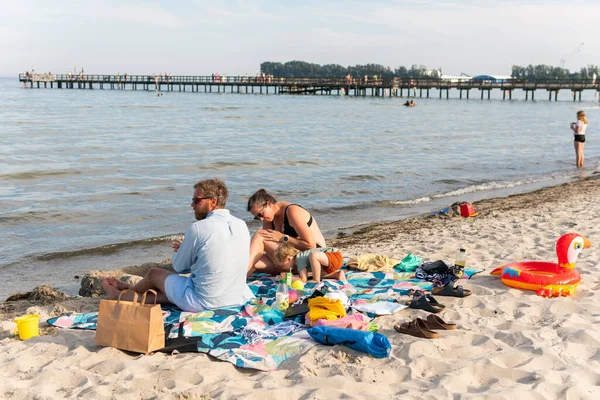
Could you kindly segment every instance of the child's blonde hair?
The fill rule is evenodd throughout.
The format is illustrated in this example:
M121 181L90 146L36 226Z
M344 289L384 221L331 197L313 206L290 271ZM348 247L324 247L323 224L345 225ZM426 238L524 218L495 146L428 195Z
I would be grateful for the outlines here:
M288 257L295 257L298 253L300 251L288 243L283 243L275 249L273 256L273 262L278 265L282 265Z
M585 111L581 110L582 111L577 112L577 119L582 121L584 124L588 124L588 122L586 116Z

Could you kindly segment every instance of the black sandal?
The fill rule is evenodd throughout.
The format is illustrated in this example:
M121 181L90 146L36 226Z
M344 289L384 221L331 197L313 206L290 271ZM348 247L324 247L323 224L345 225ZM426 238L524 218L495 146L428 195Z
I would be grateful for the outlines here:
M460 285L455 287L451 284L449 284L444 287L440 288L433 288L431 293L440 296L446 296L457 297L461 298L466 297L472 294L471 290L465 289Z
M445 307L434 300L434 302L429 301L429 298L433 298L432 296L428 296L424 295L424 293L420 291L415 291L413 298L409 304L409 307L415 309L421 309L433 313L438 313L442 311Z
M441 308L445 308L446 306L438 302L431 294L426 294L428 295L425 295L427 299L432 306Z

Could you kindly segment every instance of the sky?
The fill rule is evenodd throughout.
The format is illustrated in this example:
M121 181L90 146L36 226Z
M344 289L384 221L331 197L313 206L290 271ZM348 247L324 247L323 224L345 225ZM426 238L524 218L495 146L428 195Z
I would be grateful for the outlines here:
M209 75L216 72L232 75L255 74L263 61L281 62L297 60L321 64L350 65L376 63L394 68L416 64L443 71L447 75L469 74L510 75L512 65L544 64L558 66L564 58L565 67L575 72L587 65L600 65L599 0L504 0L396 1L256 0L164 0L160 1L120 0L0 0L0 76L14 76L33 67L39 72L63 73L84 67L86 74L146 74L166 72L176 75Z

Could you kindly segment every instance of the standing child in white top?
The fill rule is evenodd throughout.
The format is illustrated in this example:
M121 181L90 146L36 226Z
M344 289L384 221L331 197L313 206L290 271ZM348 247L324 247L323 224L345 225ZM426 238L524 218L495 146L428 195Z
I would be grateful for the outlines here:
M583 110L577 112L577 122L573 122L569 125L574 133L574 145L576 156L576 164L578 168L583 168L584 160L584 151L585 136L588 124L585 112Z

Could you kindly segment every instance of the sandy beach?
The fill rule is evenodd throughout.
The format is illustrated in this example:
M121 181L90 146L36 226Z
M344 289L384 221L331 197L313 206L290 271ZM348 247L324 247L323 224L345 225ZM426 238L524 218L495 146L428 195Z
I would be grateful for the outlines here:
M285 361L277 371L265 372L241 369L203 354L190 354L137 356L111 348L102 348L94 344L94 332L53 328L41 323L41 336L23 342L13 336L14 317L28 313L38 313L43 321L50 317L72 312L97 311L99 299L84 298L50 301L20 301L1 303L0 308L0 398L31 399L81 398L110 399L320 399L404 398L409 399L471 398L506 399L600 399L600 315L596 302L600 302L600 274L598 267L600 240L600 180L595 176L585 180L509 197L483 200L474 204L479 216L472 218L421 217L370 226L345 237L330 239L328 244L340 247L346 256L376 253L400 259L410 252L428 261L453 260L456 248L463 247L467 250L467 265L486 270L469 281L460 282L474 294L465 298L438 297L448 307L440 316L446 321L458 324L458 330L441 332L439 339L428 340L400 334L393 329L394 323L428 315L423 311L408 309L374 320L393 346L390 358L377 359L341 346L316 346L300 357ZM572 231L585 235L594 246L582 252L577 263L583 281L573 296L550 299L539 297L533 292L511 289L488 272L501 265L516 260L556 260L555 241L561 234Z

